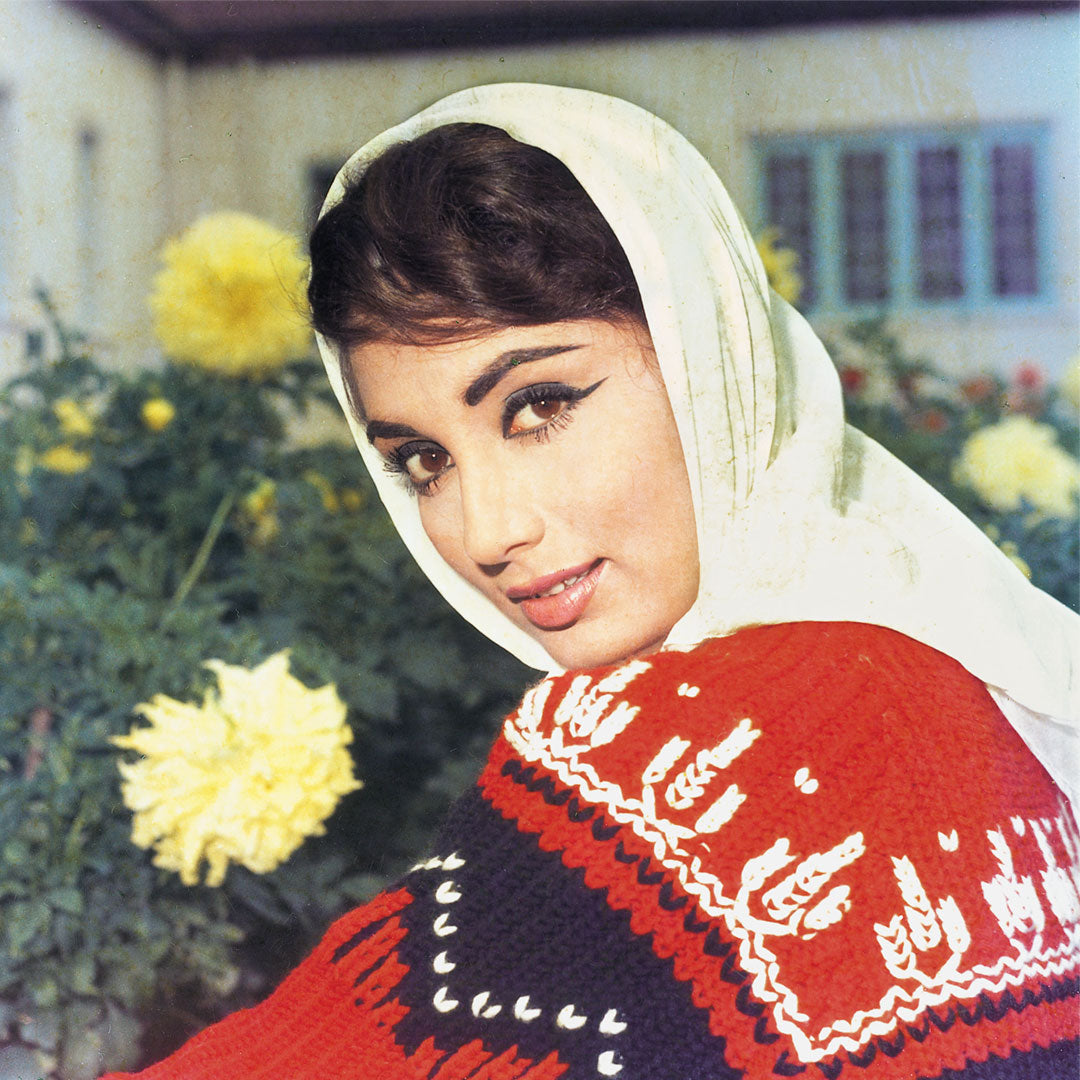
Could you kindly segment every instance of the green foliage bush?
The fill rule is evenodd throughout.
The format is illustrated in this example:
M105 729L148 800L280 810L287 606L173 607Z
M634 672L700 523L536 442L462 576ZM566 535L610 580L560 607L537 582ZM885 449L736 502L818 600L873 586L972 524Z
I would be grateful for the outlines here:
M327 395L321 365L305 360L262 382L237 381L177 365L128 377L101 370L77 339L55 321L49 343L32 342L28 372L0 393L0 860L0 1044L0 1072L21 1053L40 1073L76 1080L159 1056L197 1027L262 995L309 948L332 918L379 889L422 851L444 808L478 767L499 719L519 695L530 674L461 622L423 579L382 513L355 449L340 444L296 449L285 439L285 415ZM133 707L157 693L197 701L209 678L199 665L210 657L251 666L284 647L292 650L292 669L311 687L334 681L348 706L356 773L366 786L341 802L325 836L310 841L276 872L260 877L234 866L221 889L184 886L130 842L131 815L119 800L118 752L107 740L131 728ZM46 467L46 452L59 444L88 457L87 467L66 474ZM89 434L66 433L55 406L71 400L94 421ZM141 409L152 398L170 402L176 414L160 432L146 426Z
M446 805L476 773L499 719L518 697L530 674L460 621L422 578L385 518L355 450L342 444L298 448L287 440L285 416L329 396L320 364L305 359L258 383L173 365L129 376L106 372L54 317L50 334L30 342L27 373L0 392L0 971L0 1075L22 1068L74 1080L158 1058L206 1022L260 997L308 950L331 919L381 888L422 853ZM348 705L356 772L366 786L341 802L324 836L310 840L278 870L261 877L233 866L221 888L186 887L132 844L110 737L129 731L133 707L158 693L195 701L207 684L204 659L252 666L282 648L291 648L293 668L310 687L333 682ZM1036 583L1076 607L1077 523L1033 514L1029 506L1002 516L952 479L952 464L970 431L1021 405L1055 426L1064 444L1076 453L1076 419L1049 387L1024 393L991 378L975 393L907 357L881 324L865 324L837 345L849 414L1029 564ZM144 419L144 405L156 399L176 410L169 423ZM867 364L886 392L866 393ZM73 404L85 423L64 422Z

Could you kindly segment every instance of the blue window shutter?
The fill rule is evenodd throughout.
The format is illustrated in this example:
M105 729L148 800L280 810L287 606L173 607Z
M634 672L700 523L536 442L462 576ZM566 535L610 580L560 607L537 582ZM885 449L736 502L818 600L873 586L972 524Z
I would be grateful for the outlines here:
M924 307L976 310L1046 303L1052 290L1052 277L1045 124L1014 123L950 129L895 129L886 131L772 136L756 140L764 224L780 226L784 243L797 250L806 285L799 305L808 310L862 316L888 310Z
M883 302L890 296L890 276L887 179L888 175L888 159L884 149L876 149L848 150L839 155L840 208L842 232L841 253L843 268L843 298L847 304Z
M960 146L953 142L922 144L915 151L916 168L917 296L926 301L956 300L963 296L967 279L963 227L964 170Z
M1039 291L1037 217L1036 211L1034 146L1029 143L1014 145L995 143L988 148L991 206L989 215L991 284L993 293L1000 297L1036 295Z

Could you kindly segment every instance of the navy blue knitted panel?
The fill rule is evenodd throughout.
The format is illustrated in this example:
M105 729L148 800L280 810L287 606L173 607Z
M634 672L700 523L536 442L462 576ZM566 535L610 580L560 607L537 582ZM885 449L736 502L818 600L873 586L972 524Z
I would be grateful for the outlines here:
M411 1011L396 1027L397 1040L410 1052L433 1033L439 1047L450 1048L478 1038L496 1052L516 1045L522 1054L539 1061L554 1049L571 1067L570 1076L620 1075L635 1080L732 1080L743 1075L724 1062L724 1040L709 1034L706 1013L692 1004L690 985L674 978L671 962L656 957L647 941L631 931L628 912L610 910L603 894L584 885L584 871L567 869L558 854L541 851L532 836L522 834L474 791L458 802L441 835L438 856L459 858L415 871L403 882L416 899L403 914L410 933L396 951L410 969L398 995Z
M1028 1053L1017 1052L1005 1059L992 1055L983 1063L971 1063L964 1071L947 1069L941 1075L941 1080L1076 1080L1080 1075L1080 1044L1075 1040L1065 1040L1053 1044L1048 1049L1036 1046Z

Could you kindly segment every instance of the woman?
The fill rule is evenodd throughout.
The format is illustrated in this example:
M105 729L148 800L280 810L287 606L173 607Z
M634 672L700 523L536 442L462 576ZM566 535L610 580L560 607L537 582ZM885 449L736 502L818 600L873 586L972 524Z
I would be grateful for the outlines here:
M1063 791L1075 716L1075 617L1029 585L972 525L876 445L843 426L837 380L821 345L797 314L768 290L749 235L710 168L679 135L633 105L582 91L510 84L456 94L371 142L342 171L313 240L312 306L328 370L387 508L423 569L460 612L520 658L548 673L510 717L475 788L454 807L432 856L381 897L339 920L313 955L262 1005L213 1027L144 1077L439 1077L538 1078L616 1076L631 1080L793 1076L1040 1078L1075 1076L1080 955L1080 837Z

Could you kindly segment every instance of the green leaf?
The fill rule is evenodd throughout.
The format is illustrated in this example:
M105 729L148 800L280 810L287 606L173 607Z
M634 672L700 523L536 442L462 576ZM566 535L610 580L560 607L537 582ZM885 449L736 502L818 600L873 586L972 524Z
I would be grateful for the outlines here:
M97 966L92 956L82 952L68 966L68 983L74 992L89 997L95 996L97 992L96 979Z
M55 1007L61 999L61 987L55 978L45 975L36 975L28 981L27 988L31 1002L40 1009L50 1009Z
M71 887L60 887L49 891L46 897L47 903L54 909L73 915L81 915L84 908L82 896L78 889Z
M48 907L40 900L13 902L8 909L2 925L7 937L9 951L14 957L25 951L26 946L48 925L50 916Z
M19 1024L19 1035L23 1041L33 1046L49 1051L55 1051L59 1045L62 1021L61 1012L45 1007L36 1010Z

